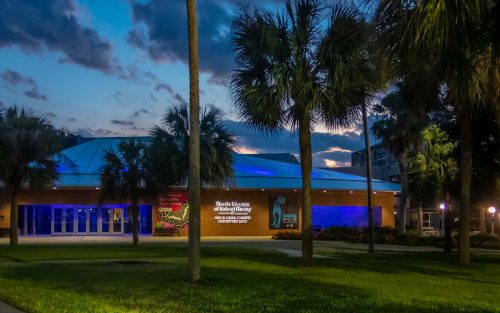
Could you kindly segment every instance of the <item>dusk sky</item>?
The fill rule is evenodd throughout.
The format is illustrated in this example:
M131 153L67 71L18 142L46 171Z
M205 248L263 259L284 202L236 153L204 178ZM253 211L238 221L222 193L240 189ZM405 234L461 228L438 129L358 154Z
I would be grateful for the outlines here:
M15 105L25 107L47 118L57 127L62 127L86 137L146 135L152 126L159 123L162 115L169 106L189 99L188 62L185 0L155 0L147 1L129 0L0 0L0 108ZM297 134L286 132L271 137L248 130L235 114L227 85L227 78L231 74L232 60L229 43L231 22L239 8L248 2L243 0L198 0L199 19L200 83L202 105L213 104L225 111L228 127L237 137L239 151L245 153L299 152ZM363 148L360 128L333 133L319 126L313 136L314 166L349 166L350 152ZM265 1L267 9L276 10L284 1ZM264 1L254 0L253 4L263 5Z

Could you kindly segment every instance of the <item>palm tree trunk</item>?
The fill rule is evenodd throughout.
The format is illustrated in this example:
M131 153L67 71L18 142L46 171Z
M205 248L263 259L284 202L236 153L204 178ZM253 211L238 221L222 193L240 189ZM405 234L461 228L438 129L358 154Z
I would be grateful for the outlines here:
M14 186L10 188L9 187L10 205L10 245L13 246L18 245L18 204L17 202L18 186Z
M418 199L418 207L417 226L417 232L419 236L422 236L423 234L423 205L422 196L419 191L419 194L417 195Z
M191 282L196 282L200 280L200 249L201 245L200 238L200 211L201 197L200 166L200 150L199 93L199 71L198 48L198 36L196 6L196 0L187 0L188 31L189 51L189 67L190 89L190 125L189 148L189 169L188 186L190 210L189 215L188 250L188 256L189 278Z
M461 137L461 164L460 168L461 172L461 187L460 208L460 212L459 216L460 224L459 251L459 264L466 265L470 264L470 252L469 248L470 244L470 192L472 169L471 118L469 114L464 111L460 119Z
M133 243L134 246L138 246L139 244L139 236L138 223L139 207L137 203L132 203L131 210L132 223Z
M372 189L372 177L371 150L369 136L368 122L366 104L363 104L362 111L363 119L364 135L366 155L366 163L367 185L367 193L368 215L368 236L369 254L374 254L374 228L373 215L372 198L373 194Z
M485 212L485 208L482 202L481 204L480 202L479 207L479 219L480 229L481 233L486 233L486 221Z
M312 156L310 121L308 115L303 121L299 121L299 140L301 164L302 188L302 266L309 267L313 266L313 249L312 216L311 189Z
M445 208L444 215L445 213L444 224L445 229L444 236L445 236L444 241L444 252L447 253L452 252L452 236L451 221L452 217L451 216L451 212L450 197L449 192L445 192Z
M408 178L404 162L400 156L399 164L400 172L400 177L401 191L399 200L398 204L399 220L398 222L400 231L402 234L406 233L406 221L407 215L406 217L407 212L406 207L407 209L408 191Z

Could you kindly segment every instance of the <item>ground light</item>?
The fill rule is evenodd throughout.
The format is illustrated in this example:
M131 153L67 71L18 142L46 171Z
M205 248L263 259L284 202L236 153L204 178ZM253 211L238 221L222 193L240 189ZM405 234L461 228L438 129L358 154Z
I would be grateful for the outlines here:
M491 214L491 234L494 235L494 224L496 209L496 208L492 206L488 208L488 212Z

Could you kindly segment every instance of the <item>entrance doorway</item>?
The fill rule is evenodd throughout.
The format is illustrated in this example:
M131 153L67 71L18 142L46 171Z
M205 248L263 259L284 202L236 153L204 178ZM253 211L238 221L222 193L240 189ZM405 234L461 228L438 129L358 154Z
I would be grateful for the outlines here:
M114 205L105 205L100 207L89 205L68 205L55 204L51 205L19 205L19 224L20 234L25 236L28 235L117 235L130 234L132 230L127 212L129 206L124 204ZM139 225L139 234L151 234L152 226L152 207L149 205L140 205Z

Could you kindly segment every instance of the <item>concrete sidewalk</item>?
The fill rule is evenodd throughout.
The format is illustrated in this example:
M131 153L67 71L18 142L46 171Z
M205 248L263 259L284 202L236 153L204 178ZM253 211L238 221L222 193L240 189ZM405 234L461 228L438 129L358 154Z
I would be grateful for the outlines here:
M208 236L201 238L203 247L233 247L263 249L269 249L279 251L301 251L301 241L297 240L274 240L269 237L231 236L212 237ZM132 240L131 236L53 236L19 237L19 244L40 245L79 245L114 244L122 244L126 245L131 244ZM315 241L314 246L316 250L329 249L352 250L368 250L367 244L354 244L337 241ZM163 237L141 236L140 243L145 244L163 244L183 246L187 246L187 237ZM441 249L432 247L417 247L390 245L376 245L376 250L380 251L395 252L425 252L442 251ZM8 245L8 238L0 238L0 244Z
M23 312L11 306L0 300L0 313L23 313Z

